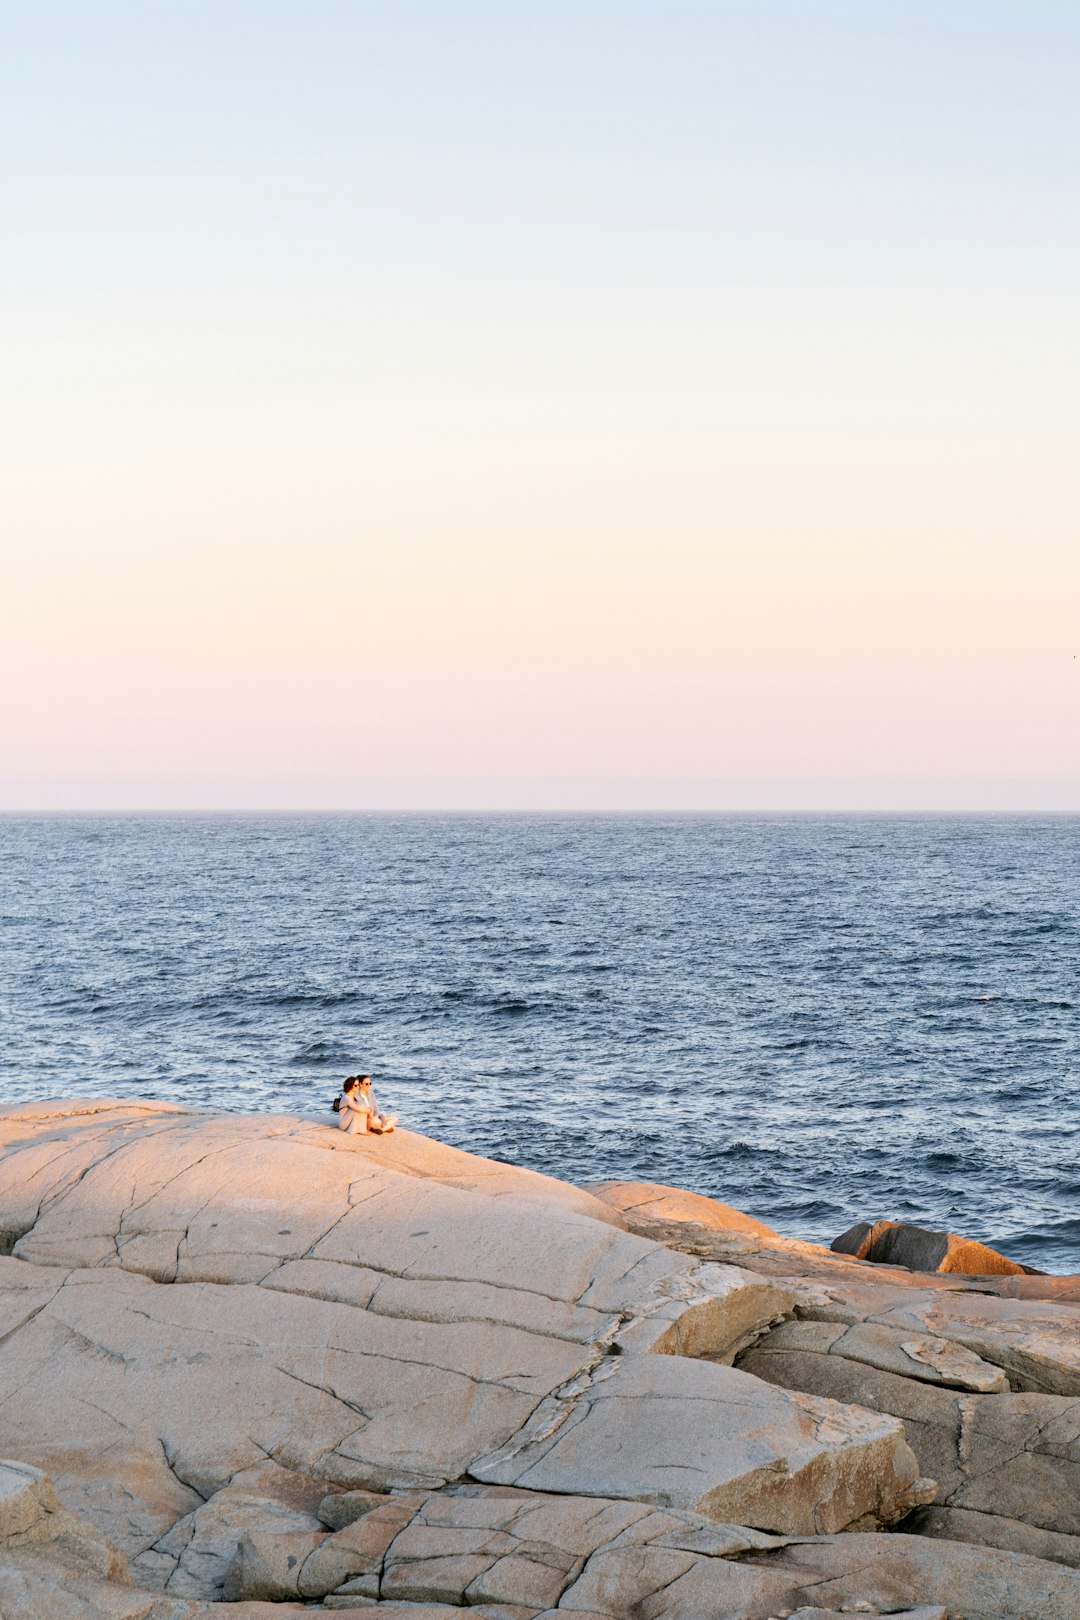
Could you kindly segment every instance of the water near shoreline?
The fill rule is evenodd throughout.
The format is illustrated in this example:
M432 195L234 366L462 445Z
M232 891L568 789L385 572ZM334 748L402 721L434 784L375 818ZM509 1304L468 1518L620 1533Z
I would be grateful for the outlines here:
M131 1095L242 1109L305 1111L329 1101L342 1074L364 1066L405 1123L461 1146L577 1180L624 1176L671 1182L719 1197L794 1235L826 1241L857 1218L890 1216L955 1228L1046 1270L1080 1270L1080 916L1080 820L1068 818L362 816L0 817L0 1099L6 1102L65 1095Z

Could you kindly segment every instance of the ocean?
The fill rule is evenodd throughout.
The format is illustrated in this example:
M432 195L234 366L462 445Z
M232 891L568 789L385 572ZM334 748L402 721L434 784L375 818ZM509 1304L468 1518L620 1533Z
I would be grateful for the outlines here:
M379 1102L410 1127L475 1152L579 1181L620 1177L672 1183L725 1200L791 1235L826 1243L858 1219L896 1218L959 1231L1047 1271L1080 1271L1080 819L1063 817L416 815L232 815L0 816L0 1102L120 1095L247 1111L326 1111L345 1074L370 1070Z

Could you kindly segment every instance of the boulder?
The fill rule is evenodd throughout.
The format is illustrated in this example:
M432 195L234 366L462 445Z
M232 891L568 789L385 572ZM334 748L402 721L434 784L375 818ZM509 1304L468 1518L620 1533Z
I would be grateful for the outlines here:
M1023 1275L1027 1269L981 1243L946 1232L940 1232L907 1223L880 1220L872 1223L859 1222L832 1241L830 1246L833 1251L880 1264L889 1264L920 1272L958 1273L975 1276L996 1274Z

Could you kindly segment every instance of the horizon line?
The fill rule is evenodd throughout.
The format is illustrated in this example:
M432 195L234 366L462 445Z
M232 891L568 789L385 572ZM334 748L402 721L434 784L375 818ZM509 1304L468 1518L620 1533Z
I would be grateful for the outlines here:
M175 806L157 807L118 805L85 807L31 806L0 806L0 818L28 817L189 816L255 816L278 817L313 816L507 816L736 817L925 817L1012 818L1036 816L1059 819L1080 819L1080 807L1063 809L1034 806L1005 808L939 807L781 807L764 805L755 807L645 806L430 806L296 806L292 807L240 806Z

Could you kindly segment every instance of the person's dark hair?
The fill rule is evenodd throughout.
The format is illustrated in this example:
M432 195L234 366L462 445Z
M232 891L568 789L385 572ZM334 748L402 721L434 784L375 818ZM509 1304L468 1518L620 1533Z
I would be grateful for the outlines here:
M357 1087L362 1080L367 1077L359 1075L352 1075L347 1078L343 1085L343 1092L347 1094Z

